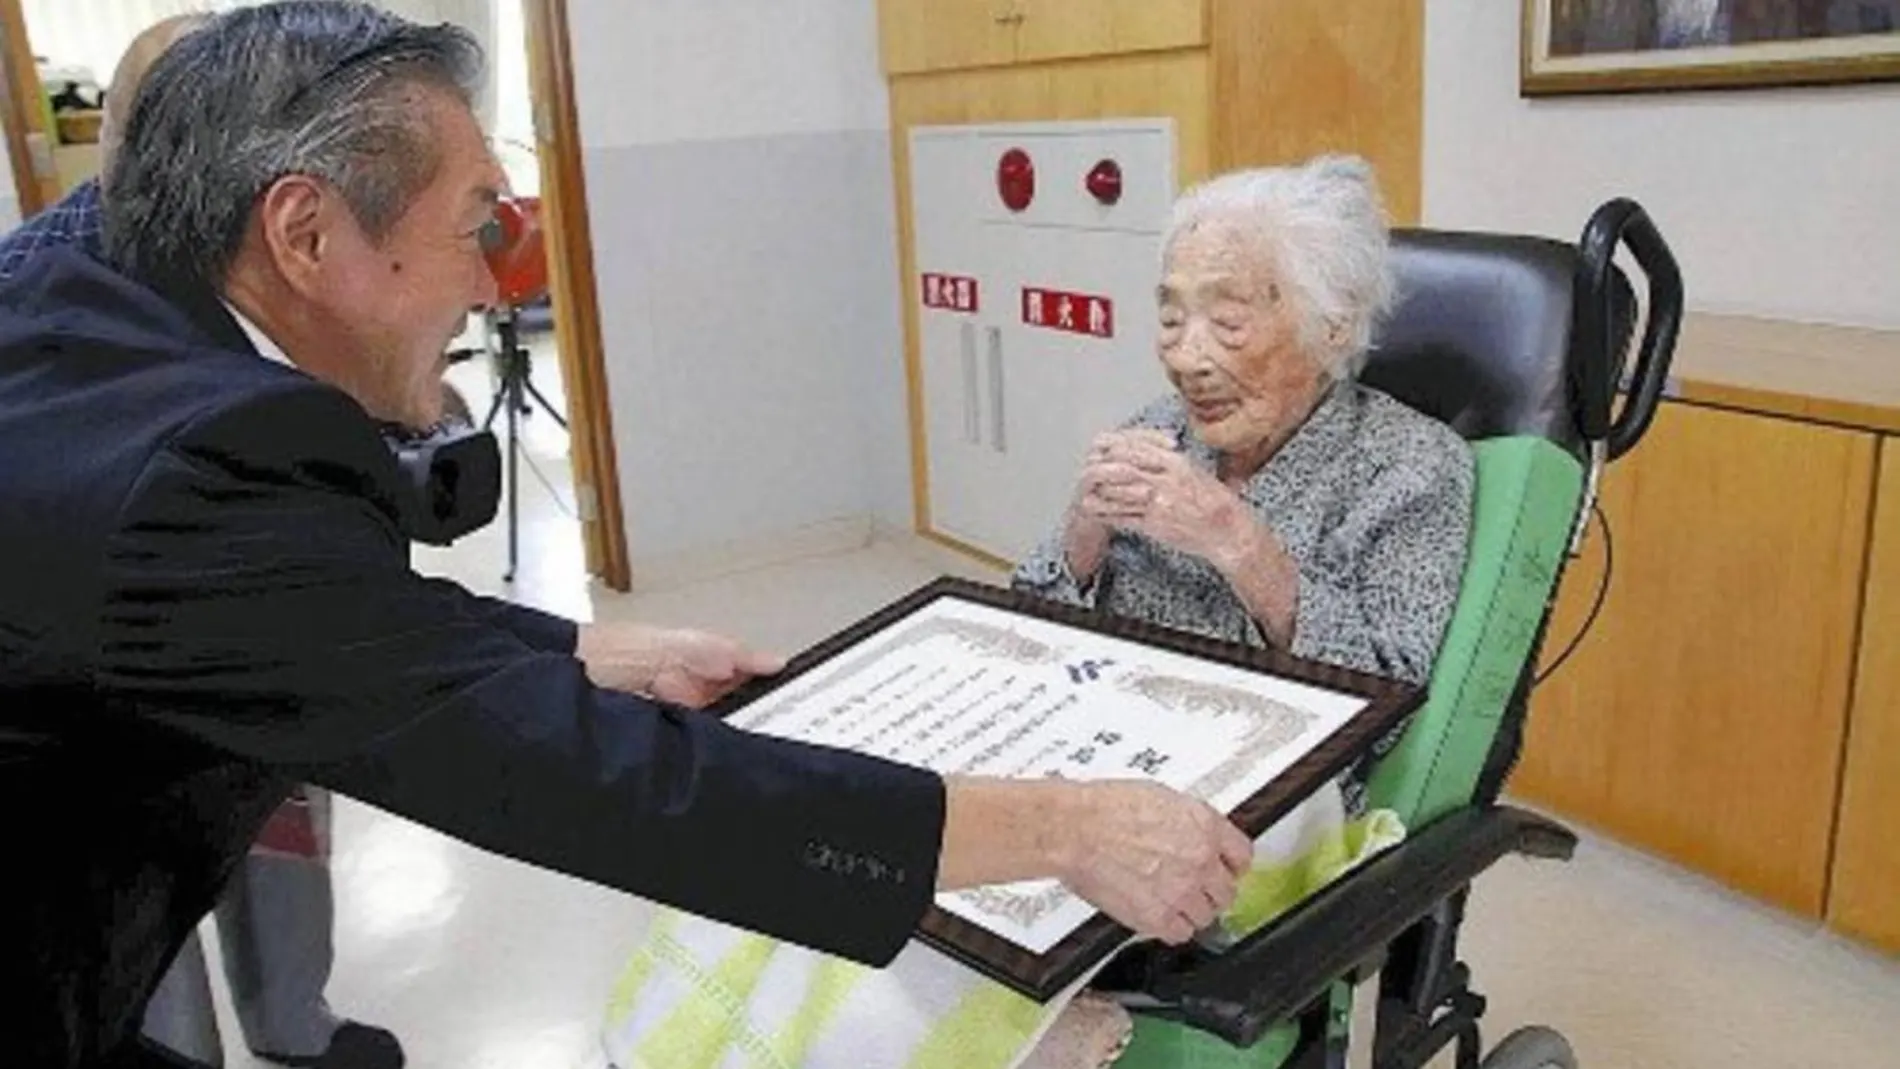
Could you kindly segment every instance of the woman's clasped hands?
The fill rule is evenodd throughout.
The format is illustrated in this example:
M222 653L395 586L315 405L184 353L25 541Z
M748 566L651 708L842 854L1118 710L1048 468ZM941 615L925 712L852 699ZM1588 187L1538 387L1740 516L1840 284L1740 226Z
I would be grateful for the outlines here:
M1105 546L1110 530L1119 529L1135 532L1177 550L1212 560L1234 541L1237 528L1250 520L1243 501L1214 475L1193 465L1165 432L1140 428L1105 433L1092 442L1076 491L1072 522L1081 528L1077 539L1090 548Z

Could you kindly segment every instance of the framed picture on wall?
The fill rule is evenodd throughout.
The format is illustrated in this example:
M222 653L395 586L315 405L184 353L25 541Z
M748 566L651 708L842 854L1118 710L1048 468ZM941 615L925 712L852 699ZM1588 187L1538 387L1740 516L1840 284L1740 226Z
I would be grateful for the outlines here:
M1900 80L1900 0L1523 0L1520 93L1531 96L1697 89L1719 89Z

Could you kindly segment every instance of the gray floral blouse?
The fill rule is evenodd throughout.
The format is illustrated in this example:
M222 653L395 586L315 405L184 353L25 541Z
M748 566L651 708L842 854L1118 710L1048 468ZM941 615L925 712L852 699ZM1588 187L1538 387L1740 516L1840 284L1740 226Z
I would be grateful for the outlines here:
M1474 485L1473 459L1468 444L1450 428L1369 387L1348 381L1333 388L1298 431L1240 491L1258 519L1270 526L1297 563L1300 578L1290 652L1296 656L1411 682L1426 682L1458 595L1467 553ZM1209 563L1136 534L1116 531L1100 571L1085 589L1068 570L1061 527L1044 539L1015 569L1011 585L1027 592L1222 640L1265 646L1265 637L1237 595ZM1122 426L1167 431L1196 466L1213 473L1218 455L1194 436L1177 395L1155 401ZM1342 780L1350 812L1364 810L1364 763ZM1381 754L1397 741L1397 732L1374 750Z

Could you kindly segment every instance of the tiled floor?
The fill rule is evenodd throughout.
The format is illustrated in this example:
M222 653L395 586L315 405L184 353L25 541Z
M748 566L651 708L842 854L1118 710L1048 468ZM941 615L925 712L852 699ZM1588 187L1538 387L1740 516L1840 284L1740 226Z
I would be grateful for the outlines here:
M1900 1066L1900 963L1870 955L1618 848L1591 840L1571 865L1506 861L1480 883L1474 899L1465 950L1491 1003L1490 1037L1532 1020L1557 1026L1571 1037L1587 1066L1651 1069L1874 1069ZM337 822L338 959L330 993L338 1009L397 1029L419 1069L573 1069L597 1064L596 1029L609 987L645 920L643 905L627 897L486 854L365 806L341 802ZM889 544L627 598L591 593L581 576L578 531L543 487L524 479L524 570L513 594L531 602L579 614L719 628L762 646L794 651L948 568L981 574L913 546ZM490 531L448 551L418 553L419 568L500 593L499 532ZM564 442L535 425L534 458L565 493ZM242 1069L254 1064L234 1052L227 1064Z

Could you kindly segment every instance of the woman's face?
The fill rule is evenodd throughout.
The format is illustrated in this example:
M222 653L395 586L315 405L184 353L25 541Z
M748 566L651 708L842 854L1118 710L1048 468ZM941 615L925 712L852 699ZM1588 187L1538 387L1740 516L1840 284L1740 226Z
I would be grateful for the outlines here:
M1317 362L1302 349L1292 294L1281 282L1276 266L1240 228L1215 220L1193 226L1179 234L1166 260L1158 293L1160 308L1159 354L1170 379L1184 400L1194 432L1212 448L1227 454L1271 453L1305 420L1327 381Z

